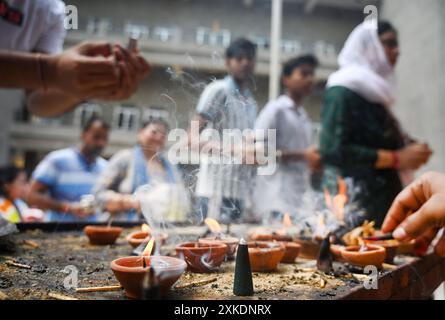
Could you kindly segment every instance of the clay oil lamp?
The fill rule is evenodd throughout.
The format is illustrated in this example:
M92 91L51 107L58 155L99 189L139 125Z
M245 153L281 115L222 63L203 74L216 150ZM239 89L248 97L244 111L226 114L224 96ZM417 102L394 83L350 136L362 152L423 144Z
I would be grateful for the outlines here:
M123 229L119 227L113 227L109 225L107 226L99 226L89 225L84 228L84 232L89 239L90 244L95 245L111 245L115 243L117 239L120 235Z
M392 264L397 253L400 244L398 240L393 239L392 234L382 234L381 232L377 231L374 236L359 239L365 244L368 245L368 244L373 245L384 247L386 250L386 255L385 262L389 264Z
M349 246L342 250L341 253L343 258L346 262L356 266L365 267L369 265L373 265L377 267L377 268L381 268L386 256L386 251L384 247L373 245L359 245L357 246Z
M345 262L342 256L341 251L345 249L346 247L342 245L332 244L331 245L330 249L333 257L335 261L341 262Z
M361 238L367 243L371 244L383 246L387 251L387 263L392 263L389 261L393 261L395 255L400 254L415 254L416 240L412 240L407 242L401 242L393 238L392 233L385 234L378 230L374 230L371 236Z
M394 259L397 254L399 243L397 240L378 240L374 241L370 240L366 240L363 242L367 245L371 245L380 246L384 248L385 248L386 253L385 258L385 263L392 264L394 263Z
M288 234L288 230L292 227L292 222L290 217L288 213L286 213L283 218L283 228L276 233L280 236L275 236L274 240L282 242L285 248L285 253L281 261L283 263L294 263L299 254L301 249L301 245L293 241L292 237Z
M392 264L397 253L400 245L399 241L395 240L391 234L383 234L381 231L374 229L374 222L369 222L365 221L361 226L354 229L348 233L343 236L343 241L349 245L357 245L368 244L372 245L381 246L386 249L386 255L385 262L391 264Z
M216 271L224 260L228 249L227 245L221 242L210 242L205 244L197 242L186 242L176 246L175 249L178 257L182 259L187 263L188 267L191 272L202 273L206 273Z
M295 242L284 242L285 250L285 255L284 253L282 260L281 258L281 263L286 263L290 264L294 263L299 254L299 253L301 249L301 245Z
M288 213L285 213L283 217L282 228L280 229L277 228L275 229L263 227L260 227L253 230L250 235L250 240L253 241L291 241L293 240L291 235L289 235L288 230L292 225L290 217Z
M220 224L215 219L207 218L206 217L205 222L208 228L213 235L211 236L203 237L198 240L199 243L206 245L216 243L224 243L227 247L227 259L233 260L239 242L239 238L229 236L226 234L222 233L222 229Z
M250 239L253 241L276 241L283 245L285 249L285 253L281 261L283 263L294 263L296 259L300 252L301 246L300 244L295 242L291 236L288 231L292 226L292 222L289 214L287 212L283 217L283 226L281 229L272 231L264 228L257 229L251 234Z
M302 258L316 260L318 257L322 242L323 239L328 232L323 215L319 215L317 225L315 230L312 236L301 236L296 239L295 242L301 245L301 248L299 256Z
M156 277L156 283L159 288L159 292L161 296L165 296L174 283L178 280L187 267L186 263L182 260L174 257L162 256L150 256L154 245L154 239L150 239L144 251L142 256L130 256L117 259L111 262L111 268L115 276L125 291L126 296L131 299L141 299L147 291L145 283L148 277L152 281L154 269Z
M285 253L285 247L283 243L277 242L253 241L248 243L249 258L252 271L257 272L270 272L276 270L279 263L282 259Z
M312 259L312 260L316 259L321 245L321 239L317 238L312 238L300 237L295 240L296 243L300 244L301 247L299 255L301 258L308 259Z
M134 248L136 248L144 243L148 243L153 234L151 229L147 224L143 224L140 231L133 232L128 235L127 235L126 239L129 244ZM165 243L168 236L166 233L161 233L160 232L159 237L161 240L161 245ZM155 244L155 249L156 247L156 242Z

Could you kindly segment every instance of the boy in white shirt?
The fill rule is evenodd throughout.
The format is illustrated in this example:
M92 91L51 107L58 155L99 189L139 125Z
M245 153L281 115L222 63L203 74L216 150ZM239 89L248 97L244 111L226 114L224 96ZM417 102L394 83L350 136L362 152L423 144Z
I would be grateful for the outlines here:
M263 214L293 212L301 205L301 197L309 186L309 169L316 170L320 167L320 157L318 151L312 145L312 123L302 105L304 98L311 93L314 83L315 70L318 65L317 59L311 55L305 55L291 59L284 64L282 75L282 83L286 89L286 93L282 95L277 99L269 102L261 112L255 124L255 129L265 130L270 129L276 129L276 149L279 155L276 172L270 176L257 176L253 203L258 213Z

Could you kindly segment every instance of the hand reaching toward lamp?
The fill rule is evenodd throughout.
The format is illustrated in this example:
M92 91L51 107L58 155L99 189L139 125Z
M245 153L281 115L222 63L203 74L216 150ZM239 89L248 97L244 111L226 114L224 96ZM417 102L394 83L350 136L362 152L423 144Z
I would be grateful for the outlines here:
M445 227L445 174L434 172L428 172L415 181L406 188L397 196L388 213L382 227L383 232L393 232L393 235L396 239L404 241L415 239L418 244L420 243L426 247L434 240L440 230ZM445 232L441 237L435 246L435 253L440 256L445 256Z

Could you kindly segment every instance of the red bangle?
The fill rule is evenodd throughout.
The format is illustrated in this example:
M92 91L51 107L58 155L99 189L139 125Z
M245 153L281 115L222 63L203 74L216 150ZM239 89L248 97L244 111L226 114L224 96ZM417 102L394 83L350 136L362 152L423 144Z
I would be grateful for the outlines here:
M399 153L397 151L395 151L393 152L392 153L393 160L392 167L393 168L397 170L400 168Z

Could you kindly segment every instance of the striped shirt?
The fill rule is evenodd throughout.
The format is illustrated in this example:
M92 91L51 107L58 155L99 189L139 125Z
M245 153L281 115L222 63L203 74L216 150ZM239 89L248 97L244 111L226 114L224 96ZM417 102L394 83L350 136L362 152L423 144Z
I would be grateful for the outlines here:
M79 202L83 195L91 194L94 184L105 167L108 162L99 156L93 163L88 163L81 153L76 148L68 148L49 153L39 164L32 175L33 179L45 185L51 197L57 200L72 203ZM49 221L79 221L79 218L74 215L48 210ZM85 221L96 221L97 217L94 215L82 220Z
M201 96L197 106L197 112L202 116L208 120L208 127L215 129L219 133L221 140L223 135L223 131L230 129L238 129L242 131L246 129L253 129L257 113L257 105L250 91L247 89L241 92L234 80L230 75L221 80L215 81L207 86ZM250 182L253 176L254 170L253 166L234 164L217 164L211 163L201 155L200 172L199 170L196 192L197 196L212 198L227 198L245 200L246 192L250 186Z

